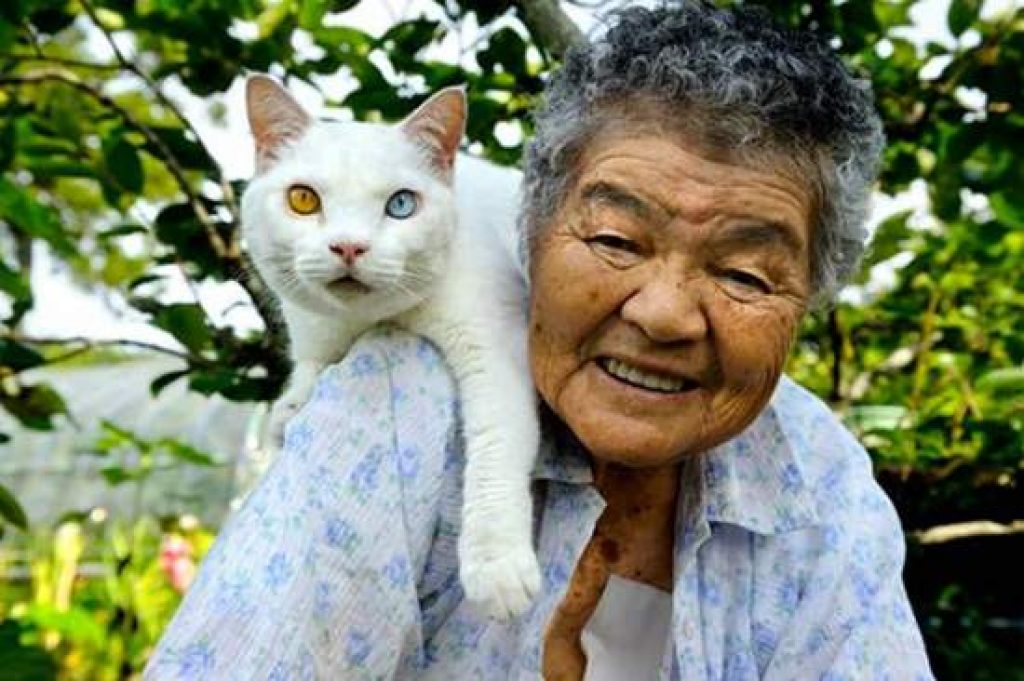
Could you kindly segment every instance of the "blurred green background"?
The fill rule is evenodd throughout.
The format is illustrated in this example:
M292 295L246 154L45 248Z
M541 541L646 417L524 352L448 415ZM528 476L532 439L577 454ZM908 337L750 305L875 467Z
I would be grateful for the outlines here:
M593 30L615 2L528 0L4 0L0 5L0 593L0 676L4 679L135 679L223 519L267 463L260 435L266 402L276 394L286 373L277 321L239 241L237 199L253 167L238 85L245 70L274 72L310 107L361 120L395 121L442 85L469 84L468 150L503 164L516 164L531 130L529 112L574 29ZM789 373L829 401L872 452L878 477L897 505L909 539L906 581L940 679L1024 679L1024 495L1024 107L1024 9L1017 0L774 0L768 7L780 20L824 32L851 65L872 79L889 141L874 214L875 239L863 272L834 308L809 318L790 362Z

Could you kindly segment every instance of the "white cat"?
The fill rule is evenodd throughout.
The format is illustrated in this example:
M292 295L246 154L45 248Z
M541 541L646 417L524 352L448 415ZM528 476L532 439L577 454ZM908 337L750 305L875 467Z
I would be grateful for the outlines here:
M257 148L257 172L242 198L242 219L247 245L263 278L279 298L287 325L294 368L287 390L271 414L276 432L308 399L320 370L343 357L356 336L382 320L391 320L435 342L454 372L460 392L467 460L459 553L461 579L467 596L492 616L503 619L522 613L540 587L540 572L532 544L532 514L529 482L539 439L534 393L525 357L525 279L517 268L515 227L520 173L456 154L465 126L466 98L461 87L439 91L398 126L313 120L281 86L267 76L250 77L246 94L249 120Z

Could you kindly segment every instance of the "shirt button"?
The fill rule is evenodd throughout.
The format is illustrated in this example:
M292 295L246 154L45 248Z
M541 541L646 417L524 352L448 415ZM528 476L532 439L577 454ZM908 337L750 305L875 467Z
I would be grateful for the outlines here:
M691 622L685 622L682 628L682 632L685 638L689 640L693 638L694 632L694 628Z

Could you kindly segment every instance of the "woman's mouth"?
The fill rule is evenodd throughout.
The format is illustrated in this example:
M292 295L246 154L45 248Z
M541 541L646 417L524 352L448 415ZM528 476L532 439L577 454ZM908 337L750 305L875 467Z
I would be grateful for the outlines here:
M598 365L608 374L619 381L638 388L669 394L680 393L696 388L698 384L694 381L684 378L648 371L614 358L602 357L597 360Z

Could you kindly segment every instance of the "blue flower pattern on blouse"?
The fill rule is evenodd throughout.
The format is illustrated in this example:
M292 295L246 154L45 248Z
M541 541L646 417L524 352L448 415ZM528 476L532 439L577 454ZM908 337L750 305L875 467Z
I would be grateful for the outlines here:
M147 667L146 679L540 679L542 634L605 505L591 483L589 464L578 448L558 447L545 438L534 474L538 517L537 545L544 577L543 592L527 615L504 625L480 617L463 597L457 576L463 458L456 388L442 357L430 343L399 330L382 327L362 336L343 361L324 372L309 404L289 424L283 450L244 505L226 524ZM784 377L767 408L740 436L706 454L703 461L703 493L698 512L679 521L670 630L660 664L660 679L913 681L933 678L901 579L905 548L900 525L891 504L873 479L867 454L824 404Z

